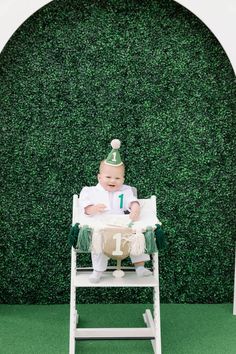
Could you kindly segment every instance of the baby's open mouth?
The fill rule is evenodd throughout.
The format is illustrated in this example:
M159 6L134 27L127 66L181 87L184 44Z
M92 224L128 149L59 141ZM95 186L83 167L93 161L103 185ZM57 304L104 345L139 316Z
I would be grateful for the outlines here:
M115 185L113 184L109 184L110 187L115 187Z

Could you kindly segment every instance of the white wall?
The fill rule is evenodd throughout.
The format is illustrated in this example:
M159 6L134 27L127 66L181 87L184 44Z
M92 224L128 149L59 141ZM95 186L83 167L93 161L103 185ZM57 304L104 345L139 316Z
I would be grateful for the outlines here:
M187 8L205 23L214 34L221 44L225 51L236 74L236 0L174 0L177 2ZM51 2L53 0L0 0L0 53L5 45L20 25L35 12L43 6Z
M206 25L212 32L221 44L225 51L233 67L235 73L236 75L236 8L236 0L174 0L185 7L193 13L206 24Z
M48 3L49 3L53 0L0 0L0 53L8 41L14 33L20 26L28 18L39 9Z

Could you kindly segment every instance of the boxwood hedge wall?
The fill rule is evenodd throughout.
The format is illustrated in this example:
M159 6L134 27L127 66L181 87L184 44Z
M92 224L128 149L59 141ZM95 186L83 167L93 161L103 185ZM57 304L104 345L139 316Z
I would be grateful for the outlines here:
M69 301L70 270L70 250L67 239L71 223L72 194L80 192L82 186L95 184L99 161L110 151L109 143L112 138L120 138L123 144L121 152L127 167L126 182L137 187L140 197L157 196L158 214L163 223L168 239L168 249L160 253L161 302L215 303L232 301L235 218L235 86L233 70L226 55L217 40L204 24L188 11L171 0L128 1L62 0L52 2L28 19L15 34L0 56L1 83L0 87L2 140L1 147L1 210L2 216L0 237L1 255L0 263L1 285L1 302L6 303L63 303ZM77 301L84 302L152 302L152 292L148 289L92 290L84 289ZM86 254L80 262L88 266L91 259Z

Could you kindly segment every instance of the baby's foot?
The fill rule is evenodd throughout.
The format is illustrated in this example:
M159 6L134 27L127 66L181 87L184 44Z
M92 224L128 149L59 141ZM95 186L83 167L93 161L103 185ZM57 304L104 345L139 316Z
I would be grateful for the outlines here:
M148 276L152 275L152 272L143 266L140 266L136 267L136 273L138 277Z
M99 282L101 277L103 273L103 272L98 271L94 270L93 269L93 273L89 276L89 281L92 283L97 283Z

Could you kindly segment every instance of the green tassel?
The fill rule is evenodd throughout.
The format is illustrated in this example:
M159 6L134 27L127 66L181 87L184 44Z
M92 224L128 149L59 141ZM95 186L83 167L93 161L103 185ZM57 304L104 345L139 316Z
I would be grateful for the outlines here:
M146 245L146 253L151 254L157 252L157 247L154 236L155 236L154 232L152 228L153 227L147 227L146 232L144 233Z
M81 228L80 228L77 242L76 247L79 251L84 252L89 252L91 249L92 230L89 226L88 226L86 225Z
M71 227L70 232L68 238L68 242L71 247L73 246L75 248L77 242L79 231L79 223L77 223Z
M156 227L155 233L157 248L158 246L158 250L165 249L166 247L166 240L165 233L161 226L162 225L157 224Z

